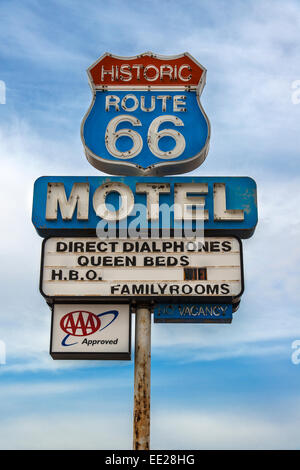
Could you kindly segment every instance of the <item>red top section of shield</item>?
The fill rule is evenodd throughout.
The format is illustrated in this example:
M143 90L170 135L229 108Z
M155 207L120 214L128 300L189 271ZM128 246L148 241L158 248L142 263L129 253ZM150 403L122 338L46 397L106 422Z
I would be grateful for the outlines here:
M190 54L186 53L176 56L159 56L152 53L146 53L133 57L119 57L106 53L88 69L91 85L94 88L109 86L123 87L130 86L139 86L172 87L176 86L193 87L204 85L206 69L193 58Z

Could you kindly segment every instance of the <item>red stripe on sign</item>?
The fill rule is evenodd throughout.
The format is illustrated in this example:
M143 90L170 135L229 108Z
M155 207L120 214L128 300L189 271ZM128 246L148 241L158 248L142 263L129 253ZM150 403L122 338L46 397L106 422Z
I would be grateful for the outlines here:
M160 58L150 55L144 55L134 58L117 58L110 55L105 55L102 59L95 63L89 70L92 82L95 87L100 86L110 86L114 85L127 86L179 86L197 86L199 83L204 72L203 68L189 56L185 55L180 57L171 59L165 58Z

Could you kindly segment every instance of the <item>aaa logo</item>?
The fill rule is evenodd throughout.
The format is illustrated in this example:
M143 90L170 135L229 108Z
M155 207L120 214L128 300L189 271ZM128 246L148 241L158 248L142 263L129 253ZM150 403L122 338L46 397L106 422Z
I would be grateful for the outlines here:
M79 337L91 335L97 332L101 332L115 321L119 314L118 310L111 310L97 315L93 313L88 311L79 310L70 312L63 316L60 321L60 327L66 335L62 341L62 346L71 346L78 343L68 343L66 342L70 336L75 337Z
M86 336L94 333L101 327L101 322L99 318L94 314L90 312L84 311L75 311L67 314L61 319L60 324L61 329L66 333L73 336Z

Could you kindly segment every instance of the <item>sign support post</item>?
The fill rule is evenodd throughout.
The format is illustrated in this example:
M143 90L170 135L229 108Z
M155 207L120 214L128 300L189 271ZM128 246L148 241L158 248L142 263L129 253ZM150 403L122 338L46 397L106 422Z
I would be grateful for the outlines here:
M147 306L143 306L136 309L135 340L135 359L134 382L134 408L133 431L133 450L150 450L150 387L151 365L151 309Z

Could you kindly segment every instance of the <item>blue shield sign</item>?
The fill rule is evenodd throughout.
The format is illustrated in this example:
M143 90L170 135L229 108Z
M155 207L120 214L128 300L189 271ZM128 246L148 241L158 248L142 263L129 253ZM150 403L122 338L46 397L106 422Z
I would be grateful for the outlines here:
M170 174L178 174L190 171L202 164L208 152L210 133L210 123L199 101L205 83L206 69L187 53L177 56L158 56L151 53L145 53L140 56L127 58L113 56L107 53L88 69L89 80L93 93L92 103L82 123L81 134L86 155L89 162L98 169L107 173L117 175L160 176Z

